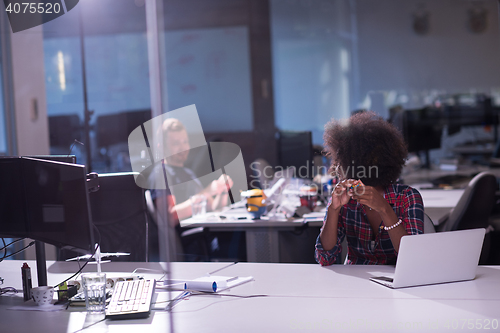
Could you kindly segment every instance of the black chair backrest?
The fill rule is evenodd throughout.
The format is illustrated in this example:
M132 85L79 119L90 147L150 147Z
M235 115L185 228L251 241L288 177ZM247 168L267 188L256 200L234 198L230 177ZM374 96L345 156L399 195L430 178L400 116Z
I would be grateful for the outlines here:
M93 222L100 234L101 252L123 252L130 253L130 255L116 258L112 257L111 261L148 261L148 244L147 240L148 234L148 221L147 212L144 194L144 189L137 186L132 173L117 173L115 174L105 174L99 176L99 191L89 194L90 199ZM98 239L99 235L98 233L95 238Z
M444 231L460 230L476 228L486 228L489 222L489 218L495 204L495 194L497 187L496 177L492 174L486 172L482 172L474 177L470 182L456 206L451 213L449 218L443 230Z

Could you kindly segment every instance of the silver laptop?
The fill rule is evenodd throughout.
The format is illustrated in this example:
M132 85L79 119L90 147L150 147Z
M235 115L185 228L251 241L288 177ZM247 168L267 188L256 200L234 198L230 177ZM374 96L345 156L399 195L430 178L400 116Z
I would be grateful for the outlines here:
M394 276L371 277L370 280L392 288L398 288L443 283L470 280L475 278L477 268L485 233L485 228L476 229L406 236L402 237L395 270Z

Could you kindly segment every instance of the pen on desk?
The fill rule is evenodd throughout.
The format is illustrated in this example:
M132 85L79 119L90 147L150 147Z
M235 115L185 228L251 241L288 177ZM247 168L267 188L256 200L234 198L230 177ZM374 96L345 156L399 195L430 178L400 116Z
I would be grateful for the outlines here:
M239 262L232 262L234 263L230 263L230 264L216 270L208 273L206 274L211 275L222 270L238 263Z

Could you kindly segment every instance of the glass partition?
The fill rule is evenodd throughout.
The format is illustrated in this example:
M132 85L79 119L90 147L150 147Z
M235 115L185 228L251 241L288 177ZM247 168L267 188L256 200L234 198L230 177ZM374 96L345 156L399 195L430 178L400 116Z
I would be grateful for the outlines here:
M77 157L77 161L91 167L91 171L104 172L131 171L127 142L128 134L137 126L151 117L145 10L144 1L124 0L114 0L100 1L84 1L62 17L44 24L44 49L48 113L49 117L50 147L52 154L68 154L72 146L72 151ZM75 143L76 139L84 144ZM86 127L86 112L88 123Z
M270 0L276 123L280 130L312 130L314 144L322 145L323 125L331 118L347 118L355 110L372 109L386 119L395 119L400 111L430 107L444 109L454 118L475 108L478 113L491 112L483 109L483 99L490 99L495 116L498 120L500 76L500 38L498 0L453 2L447 1L348 0L292 1ZM433 163L455 154L454 146L468 144L492 151L498 138L498 121L466 125L461 126L444 126L441 148L430 152Z

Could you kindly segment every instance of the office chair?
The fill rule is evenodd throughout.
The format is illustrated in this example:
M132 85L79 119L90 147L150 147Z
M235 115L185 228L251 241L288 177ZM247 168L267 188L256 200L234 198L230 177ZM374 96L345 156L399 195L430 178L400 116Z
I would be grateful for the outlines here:
M98 178L99 182L99 190L89 194L89 198L93 223L98 232L94 231L95 241L99 242L101 252L115 253L120 251L131 255L107 258L113 261L133 261L140 262L149 261L150 252L148 239L149 235L149 222L144 195L144 190L136 185L133 173L116 173L112 174L100 174ZM58 254L58 260L62 260L79 255L65 250L60 250Z
M495 194L497 187L497 182L496 178L493 174L486 172L482 172L477 175L470 181L455 208L453 208L446 220L439 229L439 231L449 231L479 228L486 228L487 230L480 259L480 264L483 264L488 259L490 244L490 236L488 231L489 219L495 204Z
M496 144L494 151L490 159L489 167L496 168L500 167L500 139L499 139Z
M500 139L498 139L498 140L495 147L494 151L492 155L493 158L498 158L496 159L500 158Z
M144 194L148 214L154 222L154 226L150 228L157 231L158 238L159 258L160 261L210 261L210 253L208 247L208 230L202 227L190 228L184 229L180 227L172 228L168 226L168 222L160 217L154 204L150 190L146 190Z
M435 227L432 221L428 215L424 213L424 233L435 233L436 231Z
M112 259L115 261L149 261L149 257L148 228L149 224L144 196L144 190L136 185L133 173L117 173L113 174L103 174L99 175L99 191L89 194L92 213L93 223L99 231L100 235L101 252L123 252L130 253L130 256L125 256Z

